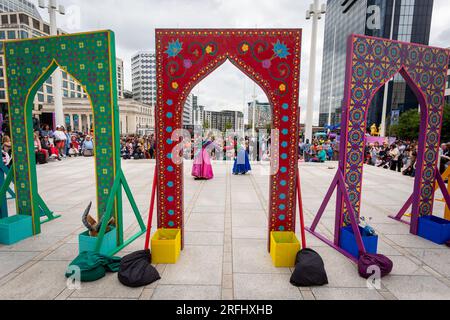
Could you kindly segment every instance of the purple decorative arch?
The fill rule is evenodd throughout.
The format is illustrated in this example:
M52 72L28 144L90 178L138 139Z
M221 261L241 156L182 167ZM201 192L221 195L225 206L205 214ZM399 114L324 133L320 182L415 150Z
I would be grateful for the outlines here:
M335 246L339 245L341 227L358 221L360 215L366 128L368 109L373 98L380 89L399 72L415 93L421 106L421 127L419 135L419 148L415 184L413 193L397 217L401 218L409 206L413 206L411 225L411 233L417 234L419 217L433 215L434 192L437 179L436 171L442 127L442 121L445 102L445 87L449 61L450 50L359 35L351 35L348 41L348 46L344 103L342 115L340 162L338 173L311 230L313 233L334 189L338 186L338 192L336 213Z

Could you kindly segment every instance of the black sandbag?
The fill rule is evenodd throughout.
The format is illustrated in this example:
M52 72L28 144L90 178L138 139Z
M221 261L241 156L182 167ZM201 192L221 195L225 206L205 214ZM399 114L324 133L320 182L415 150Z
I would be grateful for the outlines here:
M446 241L446 246L449 247L450 247L450 241L448 241L447 243Z
M322 286L328 284L328 279L323 260L318 253L310 249L302 249L297 255L296 260L296 264L295 269L291 277L290 282L293 286L300 287Z
M151 264L151 255L150 250L142 250L130 254L122 258L120 265L120 269L118 273L118 278L121 283L126 286L135 288L145 286L150 284L161 279L159 274L157 270Z
M358 264L358 270L361 277L367 279L374 275L373 267L377 267L380 271L380 275L382 278L388 275L392 272L393 268L393 263L390 259L383 255L379 254L372 254L366 253L368 254L362 254L359 259Z

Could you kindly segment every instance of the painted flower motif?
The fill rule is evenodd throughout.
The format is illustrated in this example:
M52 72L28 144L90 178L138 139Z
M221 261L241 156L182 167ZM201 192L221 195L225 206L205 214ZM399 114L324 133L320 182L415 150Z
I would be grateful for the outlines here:
M274 46L273 50L276 56L280 58L286 58L291 54L289 51L289 50L286 45L278 40L277 41L277 42Z
M279 88L280 92L285 92L286 90L286 85L284 84L280 84Z
M183 62L184 67L187 69L191 68L192 66L193 65L191 60L189 59L185 59Z
M246 44L243 44L241 48L242 52L248 52L249 48L249 45L245 43Z
M179 84L176 82L172 82L172 88L176 90L177 89L179 88Z
M205 48L205 52L208 54L211 54L213 51L213 47L209 45Z
M177 40L170 42L165 53L168 54L169 57L175 57L181 52L183 48L182 47L183 43L181 43L177 38Z
M268 58L266 61L265 59L262 63L263 68L268 69L270 68L272 64L270 60Z

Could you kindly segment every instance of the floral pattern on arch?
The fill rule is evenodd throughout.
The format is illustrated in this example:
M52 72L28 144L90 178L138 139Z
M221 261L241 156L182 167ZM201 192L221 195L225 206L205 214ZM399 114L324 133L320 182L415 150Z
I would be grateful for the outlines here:
M279 167L279 172L270 177L269 231L295 231L296 198L295 193L296 173L298 169L297 152L299 125L299 95L301 40L301 29L269 29L265 30L241 29L156 29L156 40L158 93L156 116L158 191L158 227L184 229L183 216L183 165L175 165L169 156L175 144L171 137L175 130L182 128L182 113L185 100L195 86L227 60L256 82L266 94L273 109L273 125L280 131L279 154L271 165Z

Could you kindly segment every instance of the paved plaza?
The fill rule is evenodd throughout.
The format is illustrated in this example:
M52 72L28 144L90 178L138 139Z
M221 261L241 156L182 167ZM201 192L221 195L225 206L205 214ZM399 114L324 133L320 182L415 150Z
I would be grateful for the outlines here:
M236 176L231 175L232 163L214 163L215 179L211 181L194 181L189 175L192 163L185 162L185 248L177 265L157 265L162 280L147 287L134 289L121 286L115 273L93 283L83 283L80 290L68 290L64 274L67 266L78 254L78 234L84 231L81 221L81 216L88 203L95 200L94 159L78 158L38 167L39 190L50 209L63 216L59 219L43 225L42 234L12 246L0 246L0 299L142 299L168 300L189 299L201 300L216 299L275 299L279 300L368 299L450 299L450 250L409 234L408 226L389 219L388 215L397 213L412 192L413 179L394 172L366 166L363 193L362 215L372 219L372 224L380 235L379 252L388 256L395 264L392 274L383 279L380 290L368 290L366 281L358 276L356 265L308 233L308 246L320 253L324 260L330 283L326 287L298 289L289 284L291 269L273 267L267 248L267 234L269 179L264 166L254 164L252 175ZM315 165L301 164L302 188L306 223L310 224L321 203L337 169L337 163ZM121 163L140 210L146 222L155 162L129 160ZM334 198L324 216L318 230L330 238L334 225ZM124 200L124 227L128 236L136 232L138 227L129 204ZM118 255L122 256L144 248L144 235ZM435 211L437 216L443 216L444 203L436 202ZM11 212L15 213L14 204L11 200L9 204Z

